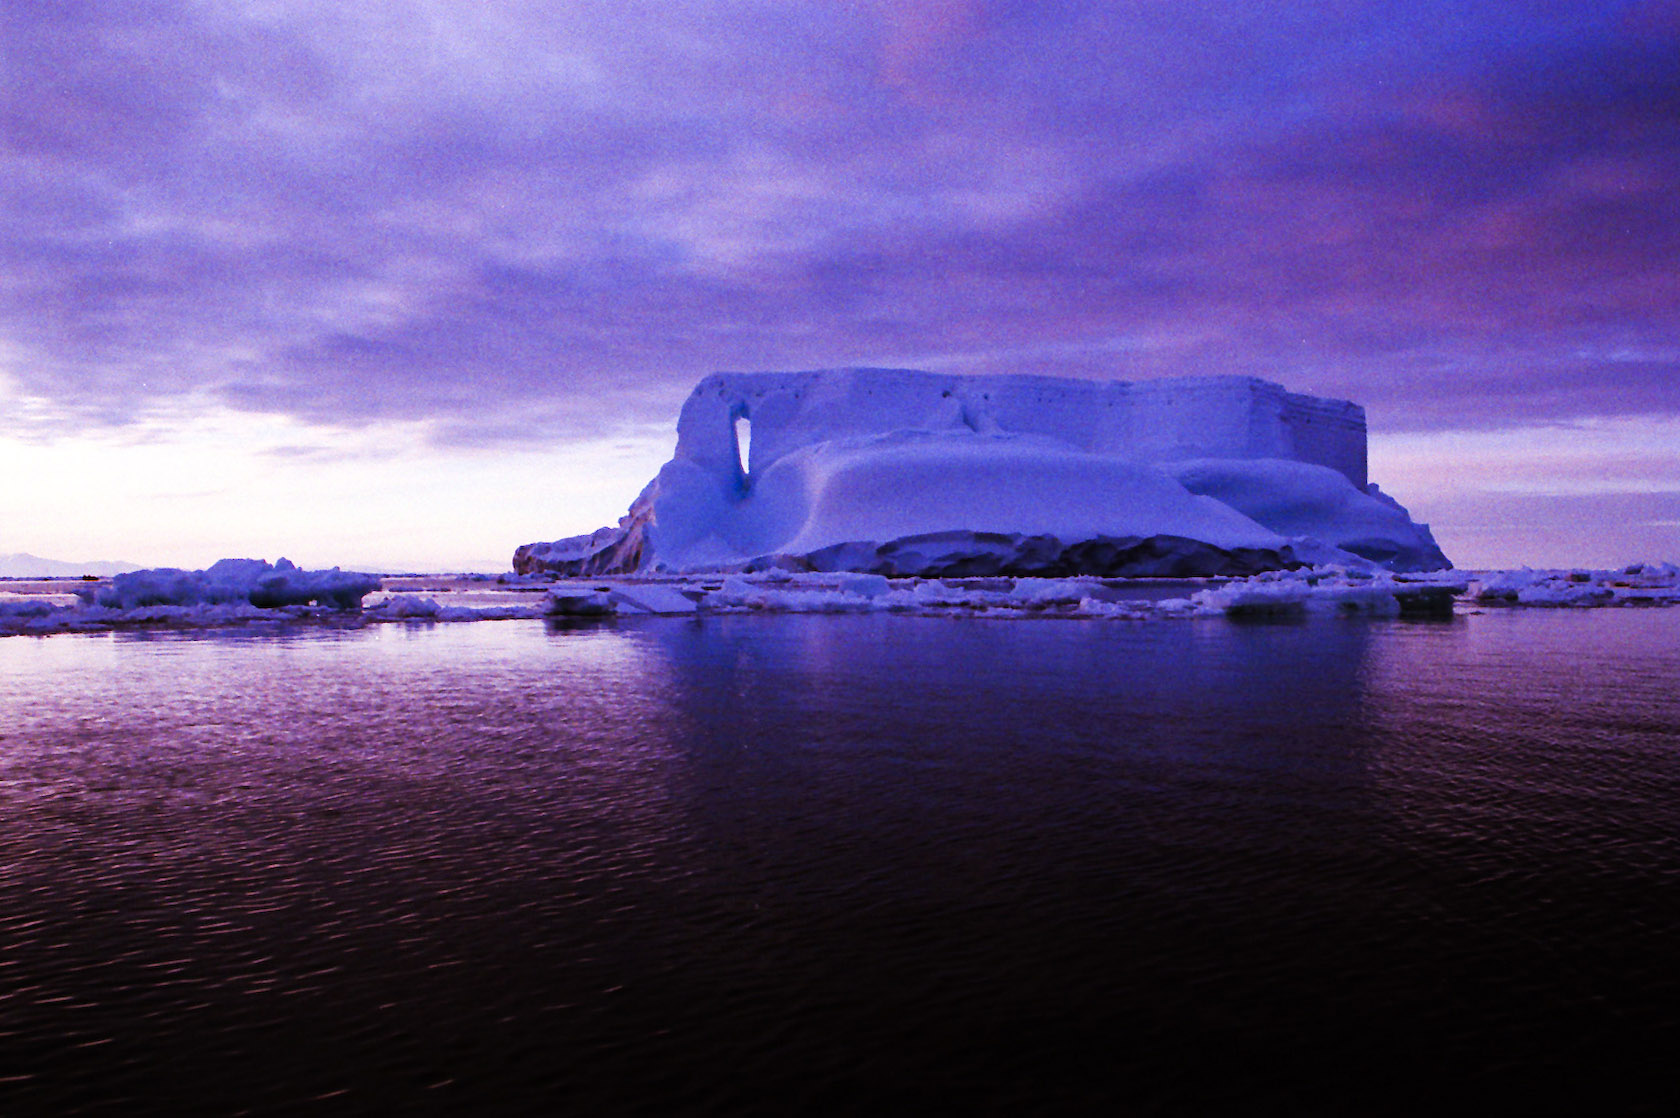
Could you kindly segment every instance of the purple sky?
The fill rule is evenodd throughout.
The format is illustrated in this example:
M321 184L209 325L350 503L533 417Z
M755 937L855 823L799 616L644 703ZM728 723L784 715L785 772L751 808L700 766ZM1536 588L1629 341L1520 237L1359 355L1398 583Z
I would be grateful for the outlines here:
M1238 372L1365 404L1373 432L1373 475L1428 521L1460 564L1600 562L1680 554L1680 3L1592 3L914 2L605 3L0 0L0 429L14 474L57 448L78 461L108 461L86 447L173 447L210 492L229 438L263 465L272 495L348 515L433 518L415 538L472 538L475 549L422 554L408 543L322 558L504 563L515 543L591 529L652 474L685 391L707 371L872 364L1129 379ZM115 556L140 537L70 530L75 501L55 516L0 498L0 551L77 547ZM425 503L379 479L428 462L524 497L493 517L467 497ZM162 491L129 500L160 533L220 514ZM270 546L229 526L224 551ZM546 471L573 470L564 501ZM319 546L355 547L350 525Z

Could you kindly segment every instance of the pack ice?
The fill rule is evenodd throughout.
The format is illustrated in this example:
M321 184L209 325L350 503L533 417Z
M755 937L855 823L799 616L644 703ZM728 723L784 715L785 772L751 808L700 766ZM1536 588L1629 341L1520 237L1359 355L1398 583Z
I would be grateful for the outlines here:
M1103 383L1027 376L961 377L906 370L846 369L783 373L714 374L697 385L680 411L676 451L616 525L564 540L523 545L514 552L515 571L579 575L780 569L866 572L894 576L1231 576L1336 562L1410 573L1451 567L1428 530L1366 478L1366 417L1356 403L1301 395L1255 378L1223 376Z

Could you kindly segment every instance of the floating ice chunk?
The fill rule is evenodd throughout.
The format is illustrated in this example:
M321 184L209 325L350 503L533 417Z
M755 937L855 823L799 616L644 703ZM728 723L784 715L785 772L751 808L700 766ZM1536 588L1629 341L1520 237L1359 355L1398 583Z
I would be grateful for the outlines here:
M506 604L474 605L447 604L431 597L409 594L397 594L368 606L365 612L368 621L418 621L463 622L540 617L547 607L547 602Z
M1080 580L1022 579L1015 584L1010 595L1014 603L1024 609L1041 609L1058 606L1072 606L1088 600L1092 583Z
M1516 602L1521 591L1535 584L1547 576L1526 567L1518 569L1496 572L1481 578L1477 589L1476 600L1484 602Z
M868 598L875 598L884 595L891 589L891 580L882 575L862 573L841 573L830 577L827 582L843 593L852 594Z
M610 592L619 613L642 613L664 615L678 615L695 613L697 609L696 597L691 597L676 585L653 583L615 585Z
M1070 616L1089 618L1119 618L1140 619L1145 618L1160 607L1137 601L1114 602L1088 597L1084 597L1070 611Z
M96 592L95 603L111 609L128 610L151 606L189 606L226 604L243 602L263 610L295 605L315 605L342 610L359 609L363 597L379 588L379 578L370 574L329 570L305 571L283 558L274 564L254 559L223 559L202 572L160 567L115 575L110 586Z
M881 596L859 594L831 585L797 579L766 583L734 577L725 580L721 587L706 594L700 604L710 610L747 610L794 613L864 612L884 607L885 603Z
M610 588L597 587L590 589L555 589L547 595L546 612L552 615L565 616L604 616L617 612L617 604L614 600Z
M1197 613L1234 616L1275 615L1301 615L1309 613L1359 614L1373 616L1450 614L1454 600L1469 585L1465 576L1446 573L1417 576L1396 576L1388 573L1331 567L1307 571L1275 572L1233 582L1194 594L1191 601Z
M1525 606L1586 607L1608 604L1615 598L1615 591L1609 587L1596 584L1547 583L1523 588L1517 594L1518 603Z
M1577 608L1612 606L1670 605L1680 603L1680 569L1671 564L1639 563L1614 571L1520 569L1486 573L1479 580L1475 599L1484 604Z
M1311 589L1305 582L1296 580L1272 581L1253 579L1233 582L1222 587L1196 592L1190 599L1199 612L1235 615L1255 615L1268 614L1289 615L1305 613Z
M408 594L397 594L371 608L378 609L384 617L403 619L436 619L441 608L435 599Z

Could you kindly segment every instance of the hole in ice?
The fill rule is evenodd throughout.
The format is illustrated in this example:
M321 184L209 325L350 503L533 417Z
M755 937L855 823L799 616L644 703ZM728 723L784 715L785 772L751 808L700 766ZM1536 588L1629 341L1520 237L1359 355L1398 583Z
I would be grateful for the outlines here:
M738 416L734 421L734 430L738 455L738 463L743 474L747 473L750 460L751 426L750 420L744 416Z

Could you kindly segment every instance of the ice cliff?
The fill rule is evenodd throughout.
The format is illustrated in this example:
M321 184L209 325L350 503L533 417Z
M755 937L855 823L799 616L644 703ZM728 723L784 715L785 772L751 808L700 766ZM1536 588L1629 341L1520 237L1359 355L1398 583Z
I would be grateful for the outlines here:
M1428 530L1366 479L1365 413L1357 404L1296 394L1261 379L1220 376L1134 382L1093 382L1040 377L960 377L905 370L850 369L790 373L716 374L699 383L681 410L676 452L616 526L564 540L522 545L513 556L516 571L584 575L646 571L798 569L926 576L1217 575L1347 560L1409 572L1450 567Z

